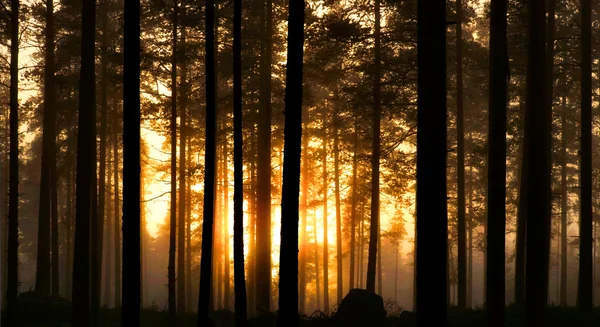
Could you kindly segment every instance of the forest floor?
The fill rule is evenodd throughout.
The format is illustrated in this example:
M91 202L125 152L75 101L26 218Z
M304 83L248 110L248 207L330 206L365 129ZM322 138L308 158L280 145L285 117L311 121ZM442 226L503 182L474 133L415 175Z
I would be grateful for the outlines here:
M42 300L36 297L25 297L20 299L20 313L19 318L21 327L65 327L70 326L70 304L64 299ZM548 323L539 325L546 327L561 327L565 326L574 327L600 326L600 307L591 313L581 313L576 308L552 307L548 311ZM448 327L483 327L487 325L485 321L485 311L476 309L460 310L451 306L448 312ZM163 327L170 326L168 312L158 309L144 309L141 313L141 327ZM317 312L310 316L303 316L300 323L300 327L337 327L329 316ZM410 311L402 314L388 314L387 327L409 327L416 326L415 316ZM103 308L100 312L99 327L120 327L120 310ZM222 310L211 313L215 327L235 327L234 314L229 311ZM507 307L506 315L507 319L506 326L517 327L523 326L524 311L520 308L513 305ZM276 314L272 313L249 321L248 327L274 327L276 320ZM196 314L182 314L177 316L178 327L189 327L196 326Z

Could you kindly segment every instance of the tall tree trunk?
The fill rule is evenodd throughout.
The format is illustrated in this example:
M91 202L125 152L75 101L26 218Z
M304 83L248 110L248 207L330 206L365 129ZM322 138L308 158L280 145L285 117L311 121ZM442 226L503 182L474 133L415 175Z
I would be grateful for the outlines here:
M191 247L192 249L191 241L192 237L191 232L191 214L192 210L191 195L191 183L186 183L187 188L186 193L186 201L187 205L185 209L186 215L186 307L188 310L192 310L192 280L191 276L192 268L192 254ZM182 105L187 104L189 85L187 79L187 62L185 59L182 64L182 92ZM187 167L191 167L191 154L192 146L191 141L187 143L186 159ZM182 37L183 49L186 49L185 43L187 34L183 24L182 27ZM190 127L191 119L191 113L186 116L186 125ZM185 5L182 9L182 18L186 15Z
M215 40L214 27L215 15L214 0L207 0L205 6L205 31L206 35L205 48L205 63L206 103L206 126L205 130L206 136L205 165L203 225L202 234L202 251L200 273L200 280L198 310L198 327L208 326L210 321L208 314L210 305L212 273L211 269L212 263L213 225L214 220L215 186L216 132L216 90L215 53Z
M19 0L11 0L10 33L11 40L10 47L10 96L9 127L10 131L9 170L10 170L9 185L8 218L8 251L7 258L8 262L7 277L7 300L6 321L8 325L18 327L18 315L19 311L17 298L18 288L18 235L19 231L18 226L18 186L19 182L18 171L19 156L18 137L18 76L19 34Z
M490 113L489 118L488 157L487 238L487 248L488 258L486 270L486 303L488 318L488 325L500 327L505 326L505 255L506 199L506 119L508 68L508 57L506 29L507 23L507 0L492 0L491 4L490 41L490 76L489 87L490 91L489 102Z
M306 314L306 271L307 261L308 241L307 228L308 192L308 174L309 170L308 153L308 139L305 135L302 139L302 150L303 152L301 157L302 161L301 166L301 189L300 212L301 219L300 236L299 265L299 309L300 314ZM308 109L307 111L307 106L302 106L303 113L302 113L304 126L303 130L306 130Z
M458 215L457 225L458 235L458 247L457 251L458 269L457 281L458 291L458 307L465 310L466 304L466 243L465 202L465 170L464 159L465 155L464 140L464 121L463 98L463 79L462 68L463 64L462 47L462 0L456 0L457 23L456 28L456 54L457 60L456 67L457 71L456 82L456 88L457 114L456 118L457 138L457 203Z
M250 164L250 185L249 204L250 208L249 225L249 236L250 242L249 246L248 263L248 314L252 319L255 315L256 305L256 298L255 294L256 286L256 224L256 219L257 215L256 208L257 201L256 196L256 157L256 148L255 131L256 113L253 109L253 113L251 117L250 138L251 145L250 146L251 157Z
M334 110L333 124L334 142L334 168L336 212L336 228L337 262L337 304L341 303L343 296L343 284L342 239L341 218L340 184L339 153L338 119L337 107L335 107Z
M358 153L358 129L357 118L355 117L354 125L353 140L352 184L352 190L351 217L351 226L350 253L349 276L349 290L352 290L355 286L355 258L356 236L356 225L357 221L356 217L357 187L357 167Z
M367 276L366 289L371 292L375 292L375 285L376 265L379 230L379 196L379 172L380 150L380 123L381 109L380 90L381 68L380 42L381 37L380 33L381 27L380 0L375 0L375 26L374 37L375 41L374 48L373 101L374 101L373 116L372 160L371 165L372 169L371 198L370 240L369 243Z
M243 102L242 83L242 61L241 48L242 14L242 0L234 0L233 51L233 78L234 106L233 111L234 119L233 123L234 133L234 277L236 326L241 327L245 326L247 322L247 309L244 256L244 215L243 208L244 196L243 173L243 133L242 106Z
M469 207L468 216L468 238L469 242L468 247L468 260L467 299L467 306L472 309L473 305L473 217L472 213L473 209L473 177L472 164L469 167L469 198L468 209Z
M107 189L106 210L106 226L105 249L105 261L106 263L104 267L105 282L104 287L104 299L106 307L111 307L112 270L113 270L112 264L113 260L112 254L113 250L111 245L112 237L112 225L113 227L112 218L113 214L112 209L112 196L111 198L112 190L112 164L113 156L112 151L109 150L107 156L108 171L107 174L107 184L106 191Z
M323 284L324 306L324 311L327 315L329 311L329 295L328 272L329 261L328 246L328 183L327 160L327 148L328 144L327 125L327 116L325 107L323 107L322 127L323 137L323 161L322 166L323 188L323 238L324 236L323 245Z
M114 161L114 167L113 171L114 177L114 228L115 234L114 243L115 265L115 286L114 290L115 300L115 308L121 308L121 238L121 231L120 227L121 213L119 209L120 202L119 197L119 154L118 147L119 141L118 114L116 104L113 111L114 137L113 143Z
M298 240L299 204L302 126L303 66L304 28L304 0L289 0L288 36L285 99L284 160L283 165L281 218L281 235L279 301L279 313L277 325L281 327L298 327Z
M49 295L52 287L52 294L54 294L54 283L51 284L51 269L50 254L51 246L50 242L51 228L51 190L50 185L52 170L52 156L55 151L54 145L56 136L55 128L56 124L55 111L54 54L54 8L52 0L46 0L45 53L44 84L44 110L42 140L42 155L40 189L38 224L37 259L35 291ZM54 263L55 252L52 252L52 263ZM52 217L52 229L54 226L54 217ZM52 266L52 271L54 274L54 266ZM54 275L52 276L52 282L54 282ZM51 232L54 234L54 228Z
M525 154L527 151L527 145L525 142L525 136L521 141L518 161L520 166L519 188L517 214L517 221L515 267L515 303L518 305L523 305L525 300L525 269L526 247L525 243L526 239L527 221L527 199L525 195L528 191L528 174L527 170L528 158ZM524 130L525 122L526 107L524 109L525 101L520 99L520 106L524 108L523 113L523 117L521 121ZM525 97L521 96L522 99Z
M95 216L93 203L96 192L93 188L96 175L95 166L95 128L96 124L95 113L95 65L94 61L95 55L95 33L96 5L94 0L83 1L82 16L81 61L79 93L79 111L77 157L76 222L74 254L73 278L72 313L72 325L79 326L88 326L94 321L90 321L90 251L94 255L90 248L90 238L96 238L93 217Z
M178 203L179 207L178 214L177 271L177 312L186 312L186 289L185 285L186 277L185 257L186 213L186 144L187 132L186 130L187 114L186 91L184 85L186 85L187 71L186 65L183 65L181 72L181 82L182 86L180 92L181 101L180 104L180 138L179 151L179 199ZM181 56L184 63L186 60L185 41L182 39L182 51ZM182 38L185 33L184 20L185 16L183 14L186 10L182 10L182 24L181 28ZM183 9L186 5L182 2L181 6Z
M551 112L547 103L546 91L547 85L546 81L545 32L545 12L544 0L529 0L529 36L527 74L527 110L525 126L525 150L527 174L529 189L525 195L527 203L526 264L526 292L525 296L526 308L526 326L537 326L545 324L545 316L548 294L549 241L551 214Z
M262 35L260 78L260 104L258 128L258 180L256 237L257 241L256 262L256 305L263 311L269 311L271 306L271 180L271 118L272 114L271 101L271 75L273 26L272 21L272 0L266 0L265 14L263 30Z
M229 183L228 175L229 173L228 164L228 155L229 153L228 148L227 127L227 123L224 121L223 146L223 231L223 269L224 267L223 284L224 287L223 292L224 309L229 310L230 308L230 262L229 247L230 243L229 234ZM223 116L227 118L227 115Z
M447 308L446 291L446 263L447 241L446 170L446 57L446 32L445 3L441 1L431 1L419 0L417 11L417 42L418 70L417 157L416 230L417 251L416 255L417 275L417 293L416 298L417 326L444 326ZM444 319L443 324L438 321Z
M578 297L578 307L584 311L591 311L593 306L592 263L592 241L593 237L592 232L592 117L591 104L592 96L591 89L592 85L591 58L591 0L581 0L581 22L582 26L581 33L581 51L582 55L581 62L582 75L581 90L581 147L580 176L581 189L580 210L580 243Z
M176 324L176 284L176 269L175 265L177 229L177 193L177 156L176 152L177 144L177 43L178 9L178 0L173 0L172 27L172 47L171 70L171 101L170 124L171 149L170 172L170 181L171 185L170 190L170 222L168 272L168 309L170 318L170 324Z
M383 296L382 289L383 274L382 273L382 256L381 233L381 229L378 229L377 242L377 277L377 294ZM377 223L380 225L380 222Z
M66 299L70 300L71 298L72 286L73 252L73 231L74 233L73 224L74 221L73 216L73 207L72 202L73 198L72 194L73 182L72 172L67 172L65 182L66 196L65 233L66 242L65 251L65 269L64 280Z
M568 225L567 217L568 213L567 202L567 135L566 133L567 129L566 125L567 123L566 116L567 112L566 101L566 97L562 96L561 117L561 155L562 159L561 170L561 189L562 193L561 200L561 260L561 266L560 270L561 274L560 279L560 305L567 307L567 223Z
M0 291L2 292L0 296L0 310L6 313L6 298L8 270L8 245L8 206L7 208L8 200L8 186L9 160L7 160L9 155L9 147L8 143L9 137L9 129L7 124L3 130L2 144L3 148L2 171L0 178L0 220L2 224L0 227L1 243L1 247L0 260L2 260L3 264L1 268L1 286ZM8 122L8 118L3 111L2 117L4 122Z
M141 151L140 126L141 122L140 113L140 1L128 1L125 5L124 47L123 132L123 271L123 290L122 325L137 327L140 326L141 288L140 278L141 274L141 263L140 259L141 249L141 182Z

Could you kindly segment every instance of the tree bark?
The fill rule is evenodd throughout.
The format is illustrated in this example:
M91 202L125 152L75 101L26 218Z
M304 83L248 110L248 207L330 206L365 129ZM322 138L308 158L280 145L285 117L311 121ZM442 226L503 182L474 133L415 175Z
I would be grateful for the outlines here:
M456 118L457 138L457 206L458 212L457 216L458 246L457 252L458 268L457 282L458 290L458 305L459 309L465 309L466 305L466 249L465 196L465 178L464 155L465 151L464 146L464 121L463 98L463 77L462 68L463 64L462 47L462 0L456 0L456 7L457 20L456 31L456 52L457 60L456 67L457 71L456 82L456 87L457 114Z
M79 111L77 157L76 222L74 254L73 278L72 315L72 325L81 326L88 326L93 323L90 319L90 249L90 236L94 239L94 222L92 218L95 216L93 203L96 192L93 188L96 175L95 166L95 149L96 145L95 136L96 121L95 116L95 65L94 61L95 43L95 35L96 5L94 0L83 1L82 16L81 67L79 90Z
M566 116L567 112L566 101L566 97L562 96L561 117L561 155L562 159L561 170L561 188L562 192L561 201L561 261L560 292L560 305L566 307L567 305L567 225L568 227L567 214L567 197L568 193L567 186L567 136L566 132L567 128L566 124L567 124Z
M309 170L308 153L308 138L304 136L302 139L302 150L303 152L301 157L302 161L301 166L301 187L300 214L301 218L300 239L299 264L299 307L298 309L301 314L306 314L306 271L307 261L308 241L307 228L308 192L308 174ZM304 126L303 130L306 130L308 107L303 105L302 112Z
M352 184L351 221L350 257L349 272L349 290L352 290L355 286L355 258L356 236L356 225L357 221L356 217L357 187L358 187L357 182L358 140L358 127L357 118L355 117L354 125L353 142Z
M328 183L327 160L327 148L328 144L327 125L327 116L325 107L323 107L322 127L323 137L323 160L322 167L323 189L323 238L324 236L323 245L323 279L324 311L327 315L329 311L329 295L328 272L329 261L328 246Z
M271 201L271 118L272 114L271 101L271 75L273 26L272 21L272 0L266 0L266 5L262 35L260 74L260 104L258 128L258 182L256 234L257 243L256 260L256 305L263 311L270 311L271 305Z
M526 292L525 296L526 310L525 325L533 327L545 324L545 316L548 294L549 241L550 237L551 203L551 113L547 104L546 90L547 86L546 79L545 28L545 8L543 0L529 0L529 34L527 76L527 110L525 126L525 150L527 175L529 188L527 193L523 194L527 202L526 265Z
M10 143L9 156L9 190L8 213L8 251L7 258L8 262L7 277L7 302L6 321L8 325L18 327L18 315L19 311L17 298L18 290L18 235L19 231L18 226L18 186L19 182L18 171L19 156L18 137L18 76L19 34L19 0L11 0L10 33L11 42L10 45L10 102L9 117Z
M375 292L375 282L376 268L377 252L379 233L379 199L379 178L380 144L380 123L381 109L380 90L381 68L380 42L381 36L381 25L380 0L375 0L375 26L374 37L375 41L374 50L373 99L374 103L373 112L373 130L371 168L372 166L371 201L370 238L369 245L366 289L371 292Z
M580 173L581 192L580 207L580 242L578 296L578 306L581 311L591 311L593 306L593 291L592 278L593 274L592 243L593 238L592 231L592 120L591 102L592 100L591 43L591 0L581 0L581 23L582 27L581 32L581 67L582 71L581 94L581 150Z
M175 265L177 229L177 193L177 156L176 152L177 144L177 52L178 0L173 0L172 27L172 47L171 70L171 101L170 124L171 149L170 172L171 172L170 181L171 185L170 190L170 222L168 270L168 304L169 318L172 325L176 324L176 313L177 309L176 304L177 300L176 295L176 269Z
M109 150L107 156L108 171L106 176L108 177L106 191L107 189L106 210L106 226L105 249L106 247L105 255L104 276L105 274L104 293L104 302L107 307L111 307L111 299L112 277L113 268L112 266L113 258L112 254L113 250L111 245L112 237L112 229L113 225L112 218L113 214L112 209L112 164L113 156L112 151Z
M185 33L184 20L185 16L183 14L185 10L182 10L182 22L181 31L182 35L181 54L182 61L180 99L181 99L179 111L180 115L179 171L179 199L178 203L179 207L178 214L177 259L177 311L181 313L186 312L186 286L185 288L186 275L185 258L186 260L185 247L186 221L186 169L186 152L187 132L186 130L187 114L186 91L183 85L185 85L187 76L187 67L182 63L186 61L185 41L182 38ZM182 1L181 5L183 9L185 5ZM178 94L174 93L175 97Z
M114 159L114 167L113 171L114 177L114 223L115 235L114 242L115 264L115 287L114 291L115 299L115 308L121 308L121 232L120 221L122 216L121 216L119 208L120 203L119 196L119 155L118 146L119 142L118 123L118 116L116 104L113 111L114 135L113 145Z
M302 121L303 69L304 25L304 0L289 0L288 36L285 99L285 107L284 152L281 215L281 240L280 263L279 306L278 327L298 326L298 243L299 201L301 158Z
M447 309L446 290L446 261L447 243L446 166L446 61L446 33L445 2L420 0L417 9L417 51L418 65L417 162L416 224L417 254L417 293L416 298L417 326L444 326Z
M334 139L334 168L336 212L336 230L337 264L337 304L341 303L343 296L343 283L342 240L341 218L340 185L339 152L338 119L337 107L334 107L333 127Z
M505 240L506 218L506 151L507 97L508 61L506 28L507 24L507 0L492 0L491 4L490 59L489 106L490 110L489 121L488 179L487 216L487 249L488 257L486 271L486 303L488 319L488 325L494 327L501 327L505 325Z
M141 150L140 127L141 121L140 102L140 0L132 1L128 0L125 5L124 48L123 132L123 267L122 320L121 324L136 327L140 326L141 274L141 215Z
M207 0L205 6L205 32L206 36L205 47L205 72L206 94L206 117L205 140L206 144L205 157L204 203L203 218L202 241L202 251L200 273L200 282L198 308L198 327L208 326L210 322L208 314L210 305L212 273L211 268L213 259L212 258L213 230L215 195L215 173L216 143L216 90L215 53L215 40L214 27L215 15L214 0Z

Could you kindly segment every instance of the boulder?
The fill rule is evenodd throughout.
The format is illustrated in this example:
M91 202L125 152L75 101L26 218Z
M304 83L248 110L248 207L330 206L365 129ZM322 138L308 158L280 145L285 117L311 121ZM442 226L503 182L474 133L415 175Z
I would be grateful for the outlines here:
M361 289L352 289L344 298L340 304L337 311L333 317L334 326L344 327L348 326L367 327L383 327L386 323L386 313L382 297L374 293Z

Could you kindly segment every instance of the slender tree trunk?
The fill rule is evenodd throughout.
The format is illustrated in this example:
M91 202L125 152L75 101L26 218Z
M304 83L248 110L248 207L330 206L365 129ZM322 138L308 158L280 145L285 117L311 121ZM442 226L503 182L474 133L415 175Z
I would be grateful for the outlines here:
M186 192L187 196L186 203L187 201L186 212L186 307L188 310L192 310L192 280L191 276L192 270L192 254L191 247L192 249L191 241L192 237L191 232L191 215L192 211L191 194L191 183L187 183L187 188ZM185 88L184 97L181 102L187 102L187 97L188 83L186 78L184 78L184 73L187 69L186 61L185 60L182 69L183 87ZM191 154L192 149L191 140L187 144L186 158L187 166L192 168L191 161ZM191 114L186 116L187 118L187 125L190 126L191 118ZM182 31L182 40L185 40L185 28ZM182 13L183 17L185 14L185 9Z
M242 99L243 95L242 90L242 57L241 52L242 0L234 0L234 7L233 48L234 109L234 119L233 123L234 133L234 274L235 304L236 326L241 327L245 326L247 322L247 309L244 256L244 215L243 208L244 196L243 173L243 140Z
M90 268L90 251L94 256L94 248L90 248L90 238L96 238L93 217L95 216L93 203L96 192L93 188L96 175L95 166L95 128L96 124L95 113L95 66L94 61L96 6L95 1L91 0L83 1L82 14L81 62L79 92L79 111L77 157L76 222L74 254L72 309L72 325L79 326L88 326L94 323L90 318L90 272L92 272L91 279L95 277Z
M170 119L171 153L170 180L171 184L170 193L170 225L168 269L168 308L170 322L173 326L176 322L176 304L177 300L176 295L176 269L175 265L177 229L177 179L176 175L177 171L177 156L176 152L177 144L177 46L178 12L178 1L173 0L172 33L172 49L171 72L171 108Z
M37 257L36 277L35 290L41 293L50 294L52 288L52 294L56 295L54 287L58 288L58 285L54 285L54 276L52 278L52 285L51 284L51 269L50 254L51 246L50 242L51 228L51 189L50 187L52 170L51 166L53 153L56 151L54 145L56 136L55 129L56 122L55 113L54 54L54 6L52 0L46 0L45 53L44 84L44 112L42 138L42 155L40 189L38 224ZM54 217L52 217L52 234L54 234ZM56 252L52 252L52 263L54 264L54 257ZM52 250L54 251L54 236L52 242ZM54 266L52 266L52 273L54 274Z
M106 212L106 226L105 249L106 247L105 258L106 263L104 267L105 280L104 289L104 297L106 306L111 307L112 269L113 258L112 254L113 250L111 245L112 237L112 225L113 227L112 218L113 214L112 209L112 162L113 158L112 151L108 151L107 158L108 169L107 176L108 177L106 191L107 189Z
M250 190L249 199L250 212L249 221L249 237L250 241L248 259L248 305L248 313L249 317L254 318L256 311L256 297L255 293L256 287L256 225L256 219L257 215L256 208L256 160L255 123L255 111L253 111L251 123L250 140L251 143L250 148L251 155L250 164Z
M578 307L583 311L591 311L593 306L593 292L592 277L593 273L592 244L593 237L592 232L592 119L591 102L592 98L591 45L591 0L581 0L581 35L582 39L581 44L581 51L582 55L581 62L582 75L581 90L581 147L580 176L581 189L580 210L580 243L578 297Z
M216 117L216 90L215 53L215 40L214 27L215 15L214 0L207 0L205 6L205 31L206 35L205 50L205 72L206 94L206 127L205 131L206 135L204 195L203 225L202 236L202 251L200 273L200 282L198 308L198 327L208 326L210 322L208 314L210 305L212 273L211 269L212 261L213 228L214 216L215 192Z
M525 326L532 326L544 325L548 291L549 242L551 211L551 183L550 179L551 169L551 112L547 103L546 91L547 85L546 81L545 32L545 11L543 0L529 0L529 36L527 75L527 111L525 127L525 150L527 174L529 189L525 195L527 203L526 264L526 313Z
M18 226L18 186L19 182L18 171L19 156L18 137L18 76L19 34L19 0L11 0L10 33L11 40L10 51L10 112L9 125L10 133L9 168L10 172L9 183L8 220L8 251L7 258L8 262L7 277L7 300L6 321L9 326L18 326L18 315L19 311L17 298L18 288L18 235L19 231Z
M256 236L257 241L256 274L256 304L263 311L269 311L271 307L271 154L271 118L272 114L271 101L271 78L273 21L272 14L272 0L266 0L264 29L262 35L260 78L260 104L258 130L258 182Z
M561 271L560 280L560 306L567 306L567 223L568 225L567 218L568 213L567 202L568 191L567 188L567 138L566 126L567 122L566 117L567 112L566 101L566 97L562 96L561 117L561 155L562 159L561 170L561 188L562 192L561 201L561 259L560 266L561 264L560 273Z
M336 212L336 234L337 256L337 304L341 303L343 296L343 282L342 239L341 218L340 185L339 152L338 119L337 106L334 109L333 125L334 141L334 158L335 190Z
M308 245L307 226L308 190L308 173L309 169L308 154L308 139L305 135L302 139L302 156L301 189L300 212L301 219L300 236L299 267L299 307L298 309L301 314L306 314L306 275L307 257ZM307 114L308 113L307 106L303 106L302 110L303 110L302 116L305 124L303 130L306 130Z
M473 305L473 219L472 215L473 205L473 175L472 166L469 166L469 188L468 219L468 241L469 239L468 248L468 263L467 296L467 306L472 309Z
M141 151L140 126L141 122L140 113L140 1L128 1L125 5L124 48L123 131L123 270L123 290L122 325L137 327L140 326L141 288L140 282L141 270L140 256L141 252L141 196Z
M298 236L300 176L301 160L302 118L302 97L304 30L304 8L305 4L303 0L290 0L289 5L288 35L285 100L285 110L284 151L285 155L283 164L281 240L280 264L279 311L278 327L298 326Z
M327 315L329 311L329 296L328 273L329 260L328 247L328 183L327 160L327 149L328 143L326 110L324 106L322 119L323 137L323 161L322 165L323 187L323 238L324 236L323 245L323 284L324 306L324 311Z
M417 275L417 293L416 298L417 326L444 326L447 308L446 291L446 261L447 245L446 166L447 149L446 144L446 34L445 3L441 1L431 1L419 0L417 11L417 42L418 70L417 157L416 230L417 251L416 255Z
M465 172L464 155L465 151L464 144L464 121L463 98L463 79L462 68L463 64L462 47L462 0L456 0L457 23L456 28L456 37L457 75L456 79L457 87L457 114L456 118L457 138L457 176L458 186L457 197L458 221L457 225L458 233L458 253L457 257L458 263L458 273L457 277L458 295L458 307L465 310L466 304L466 244L465 201Z
M3 130L5 132L2 138L3 154L4 156L2 160L2 173L0 177L0 220L2 224L0 227L1 243L1 247L0 260L2 260L1 274L0 303L1 301L0 309L5 313L7 303L6 303L8 268L8 222L9 224L7 207L8 199L8 185L9 163L8 157L9 155L9 146L8 142L9 138L9 128L7 124ZM5 124L9 120L4 111L2 117Z
M186 144L187 132L186 130L187 114L186 91L185 87L187 75L187 67L182 62L181 79L182 86L180 92L181 103L180 104L180 118L179 171L179 199L178 203L179 207L178 214L177 269L177 312L186 312L186 289L185 284L186 278L185 255L186 213ZM184 63L186 60L185 41L182 41L181 47L182 51L181 55ZM185 32L184 21L185 16L183 14L186 10L182 10L182 25L181 27L182 39ZM186 6L182 3L182 8Z
M70 300L72 289L71 284L72 280L73 258L73 220L73 207L72 203L73 195L72 197L73 182L72 173L68 172L66 175L66 180L65 184L66 192L65 236L66 237L65 262L65 269L64 280L66 299Z
M118 117L117 108L115 104L113 113L114 135L113 145L114 159L114 167L113 171L114 177L114 225L115 235L114 242L115 264L115 287L114 291L115 299L115 308L121 308L121 233L120 224L121 216L119 207L120 203L119 196L119 155L118 146L119 142L118 125Z
M521 141L518 161L520 166L519 191L518 199L517 218L516 246L515 273L515 303L518 305L523 305L525 300L525 263L526 251L525 247L527 223L527 203L525 194L528 192L528 173L526 168L529 160L525 154L527 151L524 135ZM526 112L525 101L520 99L520 106L523 107L522 114L523 112L523 118ZM521 120L523 130L525 125L525 117ZM521 99L525 98L521 96Z
M355 118L354 126L353 141L353 153L352 176L352 192L351 215L351 229L350 250L349 285L349 290L352 290L355 286L355 276L354 272L355 268L355 258L356 236L356 213L357 191L357 181L358 139L358 129L357 118Z
M371 202L370 239L369 243L367 276L366 289L371 292L375 292L375 285L376 265L379 230L379 196L379 172L380 150L380 121L381 111L380 88L381 71L380 38L381 23L380 4L380 0L375 0L375 26L374 37L375 41L374 50L374 65L373 88L373 99L374 103L373 116L372 160L371 165L372 165Z
M489 117L488 156L488 192L487 203L488 209L487 220L487 248L488 258L486 270L486 303L489 326L503 327L505 323L505 245L506 211L506 119L508 68L508 59L506 30L507 22L507 0L493 0L491 4L490 61L490 90L489 103L490 113Z
M230 283L231 285L230 276L230 259L229 248L230 244L229 233L229 181L228 176L229 172L228 161L228 156L229 152L228 149L227 126L226 122L223 124L225 133L223 135L223 209L224 207L223 216L223 266L224 270L223 283L224 288L223 292L224 308L229 311L230 307Z
M382 256L381 233L381 229L378 229L378 234L377 239L378 237L377 246L378 247L377 254L377 294L383 296L382 289L383 274L382 273ZM380 222L377 223L380 225Z

